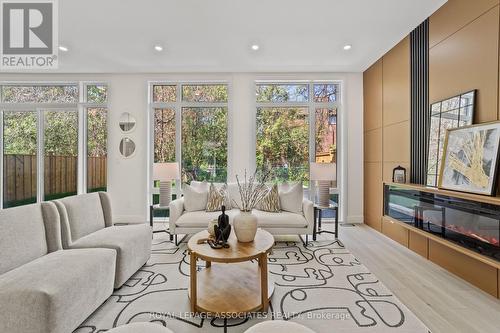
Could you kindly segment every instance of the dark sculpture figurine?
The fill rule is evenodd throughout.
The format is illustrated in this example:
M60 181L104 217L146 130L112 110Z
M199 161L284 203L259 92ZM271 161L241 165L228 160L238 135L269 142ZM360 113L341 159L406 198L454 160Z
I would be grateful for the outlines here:
M225 207L224 204L221 208L223 213L218 217L218 225L214 226L215 240L208 243L213 248L220 248L225 247L225 248L229 247L227 241L230 235L231 231L231 226L229 223L229 218L227 214L225 214Z

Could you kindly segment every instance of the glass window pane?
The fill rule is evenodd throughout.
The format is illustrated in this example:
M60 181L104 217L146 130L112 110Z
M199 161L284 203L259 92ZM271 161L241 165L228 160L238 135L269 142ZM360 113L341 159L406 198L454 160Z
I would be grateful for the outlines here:
M227 102L228 98L228 94L227 85L219 84L208 84L204 85L182 85L182 100L186 102Z
M108 100L107 99L108 90L106 85L87 85L87 102L92 103L104 103Z
M316 109L315 118L315 161L321 163L337 163L337 136L336 138L337 130L337 109L321 108Z
M171 162L175 162L175 145L176 141L175 134L175 110L171 109L154 109L154 163Z
M227 108L223 107L218 108L202 107L195 108L182 108L182 165L183 181L188 182L192 180L205 180L223 182L227 180Z
M2 100L6 103L77 103L79 98L78 93L78 88L76 85L54 86L45 85L43 86L21 86L15 85L11 86L5 85L2 88Z
M36 161L37 143L37 117L35 112L15 112L5 111L3 118L3 177L4 181L3 190L3 208L18 206L25 204L35 203L37 194L37 165Z
M308 84L256 84L256 90L257 102L307 102L309 98Z
M340 99L340 95L339 86L336 84L314 84L314 102L335 102L339 100Z
M263 107L257 109L257 137L256 158L257 168L260 170L270 170L272 177L280 181L288 180L295 181L304 181L307 187L309 175L309 138L308 109L297 107Z
M78 132L78 115L76 111L56 111L44 111L44 126L45 124L44 136L44 200L50 200L77 194L77 188Z
M106 191L107 187L107 108L88 108L87 111L87 192Z
M176 100L176 85L154 85L153 88L153 102L175 102Z

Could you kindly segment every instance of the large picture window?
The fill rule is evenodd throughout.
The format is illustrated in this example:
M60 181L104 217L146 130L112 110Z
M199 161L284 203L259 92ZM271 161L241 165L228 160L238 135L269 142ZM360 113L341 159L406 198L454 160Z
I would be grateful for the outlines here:
M2 135L1 166L3 176L1 180L1 207L6 208L46 200L55 199L87 191L106 190L107 162L107 86L103 84L87 84L83 83L65 84L23 84L0 85L0 122L2 126ZM78 142L86 142L85 147L80 147Z
M309 165L310 161L325 163L337 163L337 115L340 98L339 83L315 83L311 82L303 83L278 83L256 82L256 97L257 107L256 118L257 124L256 143L256 161L258 169L270 172L275 179L281 181L302 181L307 187L309 180ZM336 183L331 185L336 188Z
M191 180L226 181L227 175L227 118L228 88L226 84L216 83L185 83L169 84L153 84L151 88L152 94L152 127L154 131L153 138L153 162L180 162L183 182L190 182Z

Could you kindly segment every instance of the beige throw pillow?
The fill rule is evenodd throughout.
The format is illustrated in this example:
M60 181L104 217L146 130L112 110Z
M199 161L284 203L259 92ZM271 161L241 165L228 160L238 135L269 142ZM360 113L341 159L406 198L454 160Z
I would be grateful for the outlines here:
M232 209L227 206L229 200L227 192L227 185L223 183L219 189L211 182L208 193L208 198L206 207L206 211L211 212L217 211L221 211L222 205L226 205L226 209Z
M277 184L275 184L269 189L267 189L267 193L266 194L262 199L257 206L257 209L268 212L279 212L281 211L280 206L280 201Z
M280 188L279 191L280 206L282 210L294 213L302 213L303 190L302 183L300 182L293 185L288 184Z
M208 197L208 191L201 189L201 190L187 184L183 184L184 205L184 209L189 212L196 211L201 211L206 209Z

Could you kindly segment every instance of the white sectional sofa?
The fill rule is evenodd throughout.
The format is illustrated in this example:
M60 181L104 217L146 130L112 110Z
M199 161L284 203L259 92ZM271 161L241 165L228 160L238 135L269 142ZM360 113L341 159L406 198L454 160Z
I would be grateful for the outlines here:
M298 235L307 246L308 240L308 235L313 235L314 219L314 210L312 201L303 198L301 209L296 212L282 211L278 213L262 211L257 209L253 209L253 213L257 218L259 227L264 229L274 235ZM169 206L170 213L169 220L169 231L171 235L175 237L175 241L178 246L178 235L188 235L196 233L207 228L209 221L218 217L221 213L220 211L212 212L208 212L204 210L190 211L186 211L184 202L186 198L182 197L171 202ZM228 183L228 189L230 200L234 198L238 194L236 184ZM233 208L225 212L229 217L231 225L234 217L238 212L238 208ZM305 235L305 242L300 236Z
M62 250L60 222L55 203L48 202L1 210L0 212L0 332L19 333L70 333L112 294L115 276L116 251L103 248L68 250Z
M151 253L152 230L147 223L118 226L113 225L110 199L107 193L101 192L73 196L54 201L59 212L61 220L62 242L63 249L96 248L106 248L115 250L117 254L116 261L116 270L114 287L119 288L141 267L147 262Z
M110 202L107 193L94 193L60 199L56 201L0 210L0 332L17 333L68 333L74 330L113 293L114 288L118 288L146 263L151 253L152 230L148 224L117 226L113 225Z

